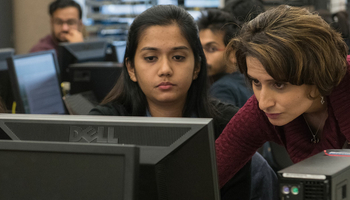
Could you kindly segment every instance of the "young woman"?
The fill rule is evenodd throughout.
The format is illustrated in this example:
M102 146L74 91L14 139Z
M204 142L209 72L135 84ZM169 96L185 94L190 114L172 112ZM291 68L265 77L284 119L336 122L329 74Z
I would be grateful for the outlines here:
M227 57L235 53L239 69L251 82L254 94L231 120L216 142L217 157L220 185L224 185L250 158L261 145L268 141L273 141L279 144L284 145L293 162L298 162L326 149L343 148L350 139L350 76L347 61L347 47L340 34L335 31L323 20L318 15L310 13L305 9L288 6L280 6L263 13L243 26L239 36L230 41Z
M193 19L184 9L174 6L169 5L152 7L141 14L135 19L130 28L127 43L124 62L123 72L116 85L103 101L101 105L91 111L90 114L101 115L134 116L171 117L198 117L213 118L216 137L220 134L230 119L238 110L236 107L209 100L208 96L206 60L204 54L198 35L198 30L196 24ZM221 190L222 199L249 199L250 181L250 162Z

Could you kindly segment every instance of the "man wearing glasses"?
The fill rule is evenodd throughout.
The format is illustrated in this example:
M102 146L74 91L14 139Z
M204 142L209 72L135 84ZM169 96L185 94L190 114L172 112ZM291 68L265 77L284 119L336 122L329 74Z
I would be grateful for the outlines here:
M29 52L34 52L55 49L57 53L58 44L61 42L83 42L82 26L82 10L79 4L72 0L56 0L50 4L49 9L51 29L51 33L40 40L39 43L34 46Z

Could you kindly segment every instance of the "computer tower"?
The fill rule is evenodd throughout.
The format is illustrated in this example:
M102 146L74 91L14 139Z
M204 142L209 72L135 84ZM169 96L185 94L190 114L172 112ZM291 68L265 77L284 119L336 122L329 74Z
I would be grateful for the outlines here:
M343 150L330 149L315 155L298 163L279 171L278 173L280 194L281 200L350 200L350 156L350 150Z

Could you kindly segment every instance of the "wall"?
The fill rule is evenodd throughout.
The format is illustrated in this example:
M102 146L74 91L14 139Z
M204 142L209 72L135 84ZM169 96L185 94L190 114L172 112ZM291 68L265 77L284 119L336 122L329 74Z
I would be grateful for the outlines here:
M48 5L52 2L49 0L12 0L13 4L13 13L14 35L14 43L16 54L21 54L28 53L31 47L39 41L39 39L50 33L50 20L48 12Z
M12 5L12 1L8 0L5 1L4 0L0 1L0 47L1 48L15 47L14 46L13 30Z

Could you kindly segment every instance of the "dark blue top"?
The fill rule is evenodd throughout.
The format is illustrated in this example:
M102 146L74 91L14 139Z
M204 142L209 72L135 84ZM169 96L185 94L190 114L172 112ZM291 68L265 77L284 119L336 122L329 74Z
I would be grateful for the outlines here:
M209 90L210 94L215 98L218 99L223 102L228 103L229 103L238 107L242 107L248 99L252 96L253 92L249 87L245 79L244 75L238 72L235 72L231 74L226 74L219 79L215 82L212 85Z

